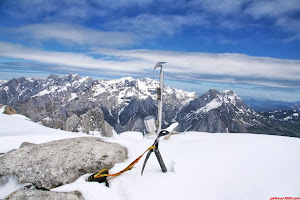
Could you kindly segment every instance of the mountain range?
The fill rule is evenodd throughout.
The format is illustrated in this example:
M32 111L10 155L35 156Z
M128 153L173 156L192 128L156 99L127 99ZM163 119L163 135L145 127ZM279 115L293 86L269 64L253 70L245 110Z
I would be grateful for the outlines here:
M145 132L145 126L143 120L146 116L153 115L157 117L157 100L156 89L159 85L158 81L149 78L139 79L134 79L130 77L125 77L120 79L108 80L94 80L90 77L81 77L77 75L71 74L64 76L51 75L45 78L20 78L0 83L0 104L12 106L19 113L27 116L34 121L49 127L78 132L85 132L91 134L101 134L107 136L111 136L114 129L118 134L125 131L140 131ZM187 131L224 132L243 133L262 133L276 135L295 136L299 136L297 130L291 130L268 117L266 117L248 107L236 93L230 90L222 91L210 90L200 96L193 92L189 92L167 86L165 86L163 93L163 128L177 121L180 125L175 129L180 132Z
M262 98L244 97L242 97L245 103L254 110L258 112L278 111L287 111L287 110L291 111L297 109L299 110L300 106L300 102L289 102L283 101L273 100Z

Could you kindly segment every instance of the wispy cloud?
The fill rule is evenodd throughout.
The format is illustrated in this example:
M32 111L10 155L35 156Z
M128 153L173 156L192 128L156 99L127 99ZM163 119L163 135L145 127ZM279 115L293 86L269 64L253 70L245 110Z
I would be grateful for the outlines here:
M74 45L96 46L107 47L119 47L130 46L136 44L137 40L133 34L127 32L107 31L101 31L89 28L79 25L73 25L61 23L40 23L36 24L32 24L14 28L9 28L4 31L14 34L24 35L23 36L40 42L50 40L55 40L65 45L71 44Z
M251 77L275 80L288 80L299 81L300 67L300 61L296 60L290 60L259 57L253 57L241 54L223 53L219 54L215 53L187 52L165 51L137 50L128 50L124 51L113 49L95 49L94 53L96 53L120 57L130 57L151 62L156 60L163 61L167 61L169 67L165 71L172 73L177 73L182 74L191 73L190 77L204 75L214 75L230 77Z
M298 0L289 0L287 1L276 0L272 1L255 1L250 4L245 8L244 13L256 19L262 19L266 18L269 19L273 19L278 28L281 28L284 32L288 32L293 33L292 40L297 40L299 39L300 31L300 20L299 16L300 8L300 4Z
M182 29L191 26L196 29L215 31L221 30L237 31L247 26L247 30L256 28L260 26L267 28L272 32L274 24L282 33L290 33L284 37L287 41L299 39L300 32L299 27L300 22L298 17L300 8L299 0L290 0L286 1L280 0L268 1L250 0L184 0L180 1L164 0L159 1L159 3L155 0L111 0L91 1L85 0L79 1L69 0L65 1L55 0L51 1L31 0L4 0L2 4L2 11L6 13L11 17L21 19L30 24L37 22L47 24L49 28L57 22L75 24L81 23L86 24L95 24L98 28L97 33L91 33L95 30L87 30L92 36L109 34L110 32L122 38L124 33L126 37L131 37L125 43L136 43L144 39L155 38L159 36L172 36L181 32ZM27 29L38 31L37 29L42 28L42 25L28 25ZM71 27L59 25L61 32L66 29L70 31ZM51 37L62 34L57 30L56 34L52 33ZM128 35L128 32L134 34L134 38ZM71 37L63 38L73 41ZM77 27L76 29L85 29L82 27ZM105 28L104 32L101 28Z
M189 81L198 80L210 80L214 82L218 80L221 82L245 83L276 87L298 87L300 84L300 61L259 57L253 57L241 54L222 54L194 52L162 51L148 50L124 50L96 48L88 54L79 53L46 51L37 49L27 48L23 46L10 43L0 42L0 56L10 58L29 60L46 64L51 64L53 68L58 66L62 69L68 69L69 71L88 72L104 72L121 76L126 74L130 74L134 76L146 76L150 72L157 61L164 61L168 62L165 69L166 76L171 79L177 79ZM110 59L105 60L106 56ZM102 58L96 58L93 56L100 57Z
M91 57L84 54L79 53L65 52L59 52L47 51L29 48L27 48L21 45L4 42L0 42L0 57L5 57L10 58L21 59L43 63L48 64L52 64L54 68L58 65L60 69L67 69L75 71L81 71L90 70L90 72L96 69L104 71L113 71L117 73L132 71L138 73L144 70L143 66L144 62L136 61L132 61L129 66L128 63L124 63L116 61L108 61Z
M208 24L204 16L200 15L191 14L187 15L169 14L162 14L158 15L148 14L142 14L132 17L123 17L116 19L118 20L113 20L105 24L105 28L135 33L138 37L143 39L148 38L154 38L158 36L164 35L171 36L181 32L184 27L191 26L198 26L203 25L203 26Z

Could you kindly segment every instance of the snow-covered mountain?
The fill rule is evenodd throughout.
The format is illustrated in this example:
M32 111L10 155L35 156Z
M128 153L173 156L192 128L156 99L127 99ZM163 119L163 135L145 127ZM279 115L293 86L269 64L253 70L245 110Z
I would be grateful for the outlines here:
M57 128L70 131L92 133L95 131L104 132L113 128L119 133L126 131L145 131L143 119L147 116L152 115L157 116L157 99L156 89L159 85L158 81L147 78L143 79L135 79L128 77L112 80L94 80L90 77L82 77L70 74L66 76L61 76L51 75L46 78L25 78L13 79L1 85L0 86L0 104L10 105L20 113L30 117L33 121L38 122L50 127ZM280 126L275 124L249 108L235 92L229 90L221 92L214 90L210 90L199 97L195 92L190 92L166 86L163 95L164 100L163 111L163 128L176 121L179 121L178 131L234 132L267 133L282 135L296 136L295 134Z
M0 85L6 83L8 81L4 80L0 80Z
M267 119L260 114L249 108L237 94L231 90L227 90L220 92L216 90L209 90L208 92L195 99L185 106L183 108L179 114L177 120L180 124L177 130L180 131L193 130L209 132L224 132L241 133L245 132L256 133L264 133L268 132L275 135L298 136L295 133Z
M90 110L98 108L103 112L104 119L118 131L131 130L144 130L143 118L151 114L156 115L157 106L156 105L156 89L159 85L158 81L147 78L143 79L135 79L128 77L115 80L94 80L90 77L82 77L70 74L66 76L61 76L51 75L46 78L23 78L13 79L5 83L0 86L0 103L14 107L18 112L26 115L36 122L40 121L45 125L56 128L73 131L81 131L83 127L70 127L77 124L81 117ZM195 92L189 92L167 86L164 91L165 105L164 109L172 116L176 112L182 107L198 96Z
M282 122L299 123L300 123L300 111L294 110L291 111L289 110L285 111L275 111L263 112L263 114L264 116L273 120L281 121Z
M215 132L246 132L248 126L254 125L258 121L254 118L258 118L262 117L254 111L247 107L239 96L235 92L228 90L220 92L216 90L210 90L198 98L192 101L190 104L183 108L182 112L180 113L179 120L183 124L183 129L180 131L188 130L191 128L195 129L196 128L202 131Z
M298 107L293 107L293 110L286 110L274 111L262 112L262 115L272 122L284 127L289 130L294 132L299 138L300 136L300 109L299 105Z

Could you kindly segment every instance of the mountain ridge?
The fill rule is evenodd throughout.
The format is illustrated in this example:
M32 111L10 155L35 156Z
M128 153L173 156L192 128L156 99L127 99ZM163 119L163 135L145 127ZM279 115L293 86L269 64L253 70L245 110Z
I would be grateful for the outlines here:
M113 129L118 132L131 131L145 131L145 126L143 120L146 116L151 115L157 116L157 99L156 88L160 85L158 81L149 78L139 79L134 79L130 77L125 77L120 79L106 80L94 80L90 77L81 77L77 75L70 74L65 76L51 75L45 78L23 78L13 79L0 85L0 103L12 106L20 113L30 117L33 121L38 122L50 127L73 131L83 131L89 133L93 133L94 131L109 130ZM271 134L295 136L294 134L283 127L278 127L272 122L248 107L238 95L233 91L229 90L225 90L221 92L213 89L199 96L194 92L189 92L167 86L165 86L163 97L163 128L178 120L179 124L176 131L183 131L190 130L212 132L239 132L268 133L268 130L272 130ZM97 120L101 121L100 125Z

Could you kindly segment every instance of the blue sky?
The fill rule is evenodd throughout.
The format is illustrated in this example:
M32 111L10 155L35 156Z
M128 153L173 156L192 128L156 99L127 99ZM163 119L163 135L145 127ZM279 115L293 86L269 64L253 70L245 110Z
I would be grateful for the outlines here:
M52 73L63 75L71 72L84 76L88 75L96 78L116 78L124 76L158 78L158 72L151 71L157 61L166 61L165 70L166 84L179 88L197 92L201 94L211 88L220 90L227 89L232 89L242 96L250 96L291 101L300 101L300 0L266 0L262 1L250 0L103 0L67 0L63 1L57 0L48 1L38 0L1 0L0 6L0 79L8 80L15 77L28 76L34 76L45 77Z

